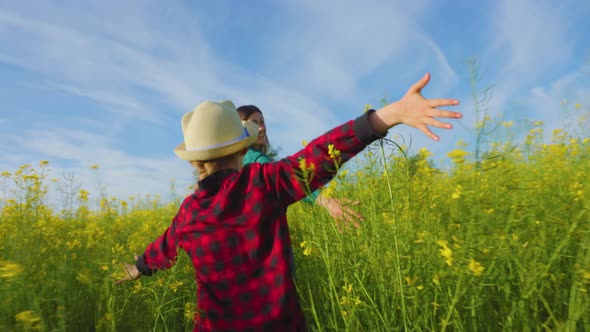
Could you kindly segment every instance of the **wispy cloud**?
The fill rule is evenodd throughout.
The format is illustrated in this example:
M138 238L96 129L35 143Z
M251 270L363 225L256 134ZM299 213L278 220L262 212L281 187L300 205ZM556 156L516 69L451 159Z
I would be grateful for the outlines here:
M378 104L378 99L392 93L397 97L427 70L433 73L433 81L427 92L428 97L444 97L450 92L465 96L461 110L470 111L467 80L457 74L456 63L463 59L463 53L449 50L444 38L462 39L463 35L434 34L428 30L445 26L446 20L433 1L313 1L261 2L254 6L231 2L184 2L130 1L72 2L66 7L59 2L22 0L0 4L0 63L19 79L19 89L26 85L54 98L55 105L34 104L30 109L17 102L2 109L18 110L0 117L0 140L13 143L0 148L2 168L43 158L56 159L59 170L78 169L85 173L90 164L100 163L108 186L125 195L143 184L146 192L157 191L168 179L183 174L190 178L190 167L175 158L171 151L181 138L179 117L205 99L232 99L237 104L257 104L264 111L271 140L283 149L283 154L295 152L304 138L309 140L337 124L358 115L365 103ZM484 81L496 84L490 108L509 114L524 99L546 117L563 91L578 91L568 98L586 99L579 74L587 68L573 63L587 33L579 29L584 15L573 15L577 7L574 2L559 3L533 0L507 1L490 4L490 17L481 17L482 33L476 37L488 50L466 48L465 55L481 54L482 66L488 73ZM413 136L414 145L443 151L450 148L455 139L470 135L466 129L443 134L443 143L431 142L415 130L399 126L394 132ZM12 123L27 117L26 125ZM459 123L470 124L473 118L467 117Z
M281 84L217 57L203 37L200 24L177 4L161 7L151 4L147 5L137 4L123 14L117 10L116 2L96 8L60 8L50 3L39 3L0 8L0 43L5 46L0 49L0 61L39 76L37 83L45 88L80 97L117 115L82 119L96 129L113 126L124 132L125 126L138 120L159 125L153 131L173 131L175 137L180 137L179 116L205 99L231 98L239 102L260 104L270 109L266 114L275 131L275 144L285 147L287 142L293 142L295 136L303 137L319 133L325 121L334 122L334 117L321 105L288 86ZM52 123L30 123L26 132L3 131L1 140L13 142L15 149L6 149L6 155L18 152L23 158L12 158L13 162L37 158L60 160L59 168L83 168L91 164L100 163L109 185L121 194L128 194L128 189L121 186L123 173L130 175L129 181L137 183L176 176L190 173L183 163L173 158L172 144L165 157L145 158L135 154L128 146L142 144L141 135L152 135L145 131L132 136L138 141L123 145L118 136L110 136L107 131L83 131L75 127L67 127L59 120L68 117L83 118L71 104L69 109L62 110ZM290 136L282 134L289 125L301 129ZM4 158L3 165L17 167ZM42 110L26 110L32 114ZM31 5L36 7L34 11L29 11ZM157 189L155 185L145 189Z
M390 67L395 71L400 72L399 63L409 60L414 64L413 69L405 67L411 71L420 69L421 65L415 61L416 55L434 53L440 67L444 67L443 79L456 80L456 75L439 47L420 28L421 17L428 8L423 2L390 2L374 1L369 4L352 1L328 1L324 2L300 1L289 2L284 18L286 26L295 27L282 30L272 44L265 70L272 73L280 82L284 82L309 95L336 100L350 100L363 89L359 84L363 78L367 77L386 64L398 64Z
M495 82L494 105L504 107L511 98L536 85L537 81L553 78L571 63L580 34L573 28L580 24L578 15L573 15L578 8L577 3L569 2L538 1L528 0L510 1L506 0L499 2L491 17L491 27L489 31L494 35L489 48L484 54L484 60L490 72L489 78Z
M8 140L15 147L13 151L7 151L8 156L14 151L26 152L30 155L34 155L36 160L50 160L57 177L62 173L75 173L84 187L89 188L96 186L95 176L91 175L90 166L94 164L100 165L100 171L105 180L109 193L121 197L126 197L140 193L155 193L160 192L174 179L179 183L188 186L191 178L190 166L180 163L174 157L164 158L153 158L129 154L114 146L110 138L100 134L74 130L59 130L61 128L26 130L23 136L12 137ZM146 191L137 191L141 189L146 189Z

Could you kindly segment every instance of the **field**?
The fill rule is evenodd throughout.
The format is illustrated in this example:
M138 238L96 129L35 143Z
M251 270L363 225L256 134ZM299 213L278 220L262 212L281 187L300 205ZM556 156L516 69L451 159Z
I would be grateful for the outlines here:
M327 187L324 194L361 200L358 210L365 218L360 227L340 230L322 209L298 203L290 208L289 217L296 264L296 280L308 323L316 331L590 331L590 138L574 138L559 129L545 140L541 128L533 128L521 144L495 143L476 161L463 145L449 154L450 166L443 171L433 167L429 152L424 149L409 157L402 146L373 146ZM7 188L0 213L0 331L191 331L195 300L195 287L192 267L183 253L175 267L124 285L114 284L122 272L121 262L128 262L168 226L180 203L151 198L104 198L93 208L92 200L101 198L83 189L70 194L75 204L61 212L50 209L46 203L49 164L43 160L38 167L29 165L2 173L2 187Z

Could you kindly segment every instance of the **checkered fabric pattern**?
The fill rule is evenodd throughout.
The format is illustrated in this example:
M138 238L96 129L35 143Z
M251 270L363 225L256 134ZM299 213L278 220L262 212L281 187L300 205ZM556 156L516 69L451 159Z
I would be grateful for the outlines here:
M279 161L262 164L254 163L247 165L240 170L223 170L212 174L199 182L198 189L184 200L170 227L150 245L136 263L142 274L149 275L158 270L168 268L175 262L178 248L184 250L190 257L194 265L197 284L197 309L195 331L306 331L306 326L291 272L290 238L286 215L287 207L334 178L336 167L328 152L328 145L333 144L334 148L340 151L340 163L347 161L380 136L373 132L368 123L368 112L354 121L350 121L333 129L309 143L304 149ZM308 169L312 163L315 169L307 182L301 180L303 163Z

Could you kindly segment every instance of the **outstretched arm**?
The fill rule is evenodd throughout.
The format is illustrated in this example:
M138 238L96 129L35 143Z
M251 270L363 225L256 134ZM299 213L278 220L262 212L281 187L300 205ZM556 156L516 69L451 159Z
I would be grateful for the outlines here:
M154 241L148 245L143 255L139 256L135 255L135 263L132 265L124 262L123 265L125 276L117 281L118 284L127 281L136 279L144 275L150 276L158 270L171 267L175 262L178 254L179 240L176 230L175 223L180 213L173 219L173 221L171 226L159 237Z
M421 94L421 90L426 86L430 79L430 75L426 74L421 80L414 84L400 100L390 104L376 111L370 111L353 121L348 122L331 130L310 142L304 149L292 155L277 162L262 165L265 183L271 191L275 192L279 200L286 204L302 199L308 193L324 185L333 178L337 171L334 167L329 151L329 145L340 152L340 162L344 163L377 139L384 136L390 128L399 124L405 124L420 130L430 137L435 140L440 139L428 127L432 126L445 129L453 128L450 124L444 123L435 118L443 118L457 119L462 117L461 113L436 109L437 107L458 105L459 101L455 99L426 99ZM307 177L301 182L302 168L308 169L313 176Z

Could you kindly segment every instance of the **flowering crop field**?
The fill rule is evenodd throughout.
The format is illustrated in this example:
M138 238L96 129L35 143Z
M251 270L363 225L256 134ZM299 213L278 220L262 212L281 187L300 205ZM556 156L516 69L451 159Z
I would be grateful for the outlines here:
M396 149L374 147L355 160L325 189L323 194L351 198L362 203L355 208L365 217L359 228L345 228L335 223L319 208L297 203L288 212L296 265L296 282L311 331L546 331L590 331L590 140L555 131L552 141L544 143L540 130L533 130L521 145L495 144L477 161L461 147L449 154L451 166L445 171L434 168L426 149L407 157L402 146ZM42 161L39 167L26 166L2 172L2 186L7 189L0 210L0 331L188 331L192 330L196 291L192 266L184 253L172 269L117 286L115 282L122 274L121 262L129 262L169 225L179 203L158 200L103 198L97 208L91 208L94 195L85 190L74 193L75 203L70 210L54 211L46 204L48 162Z

